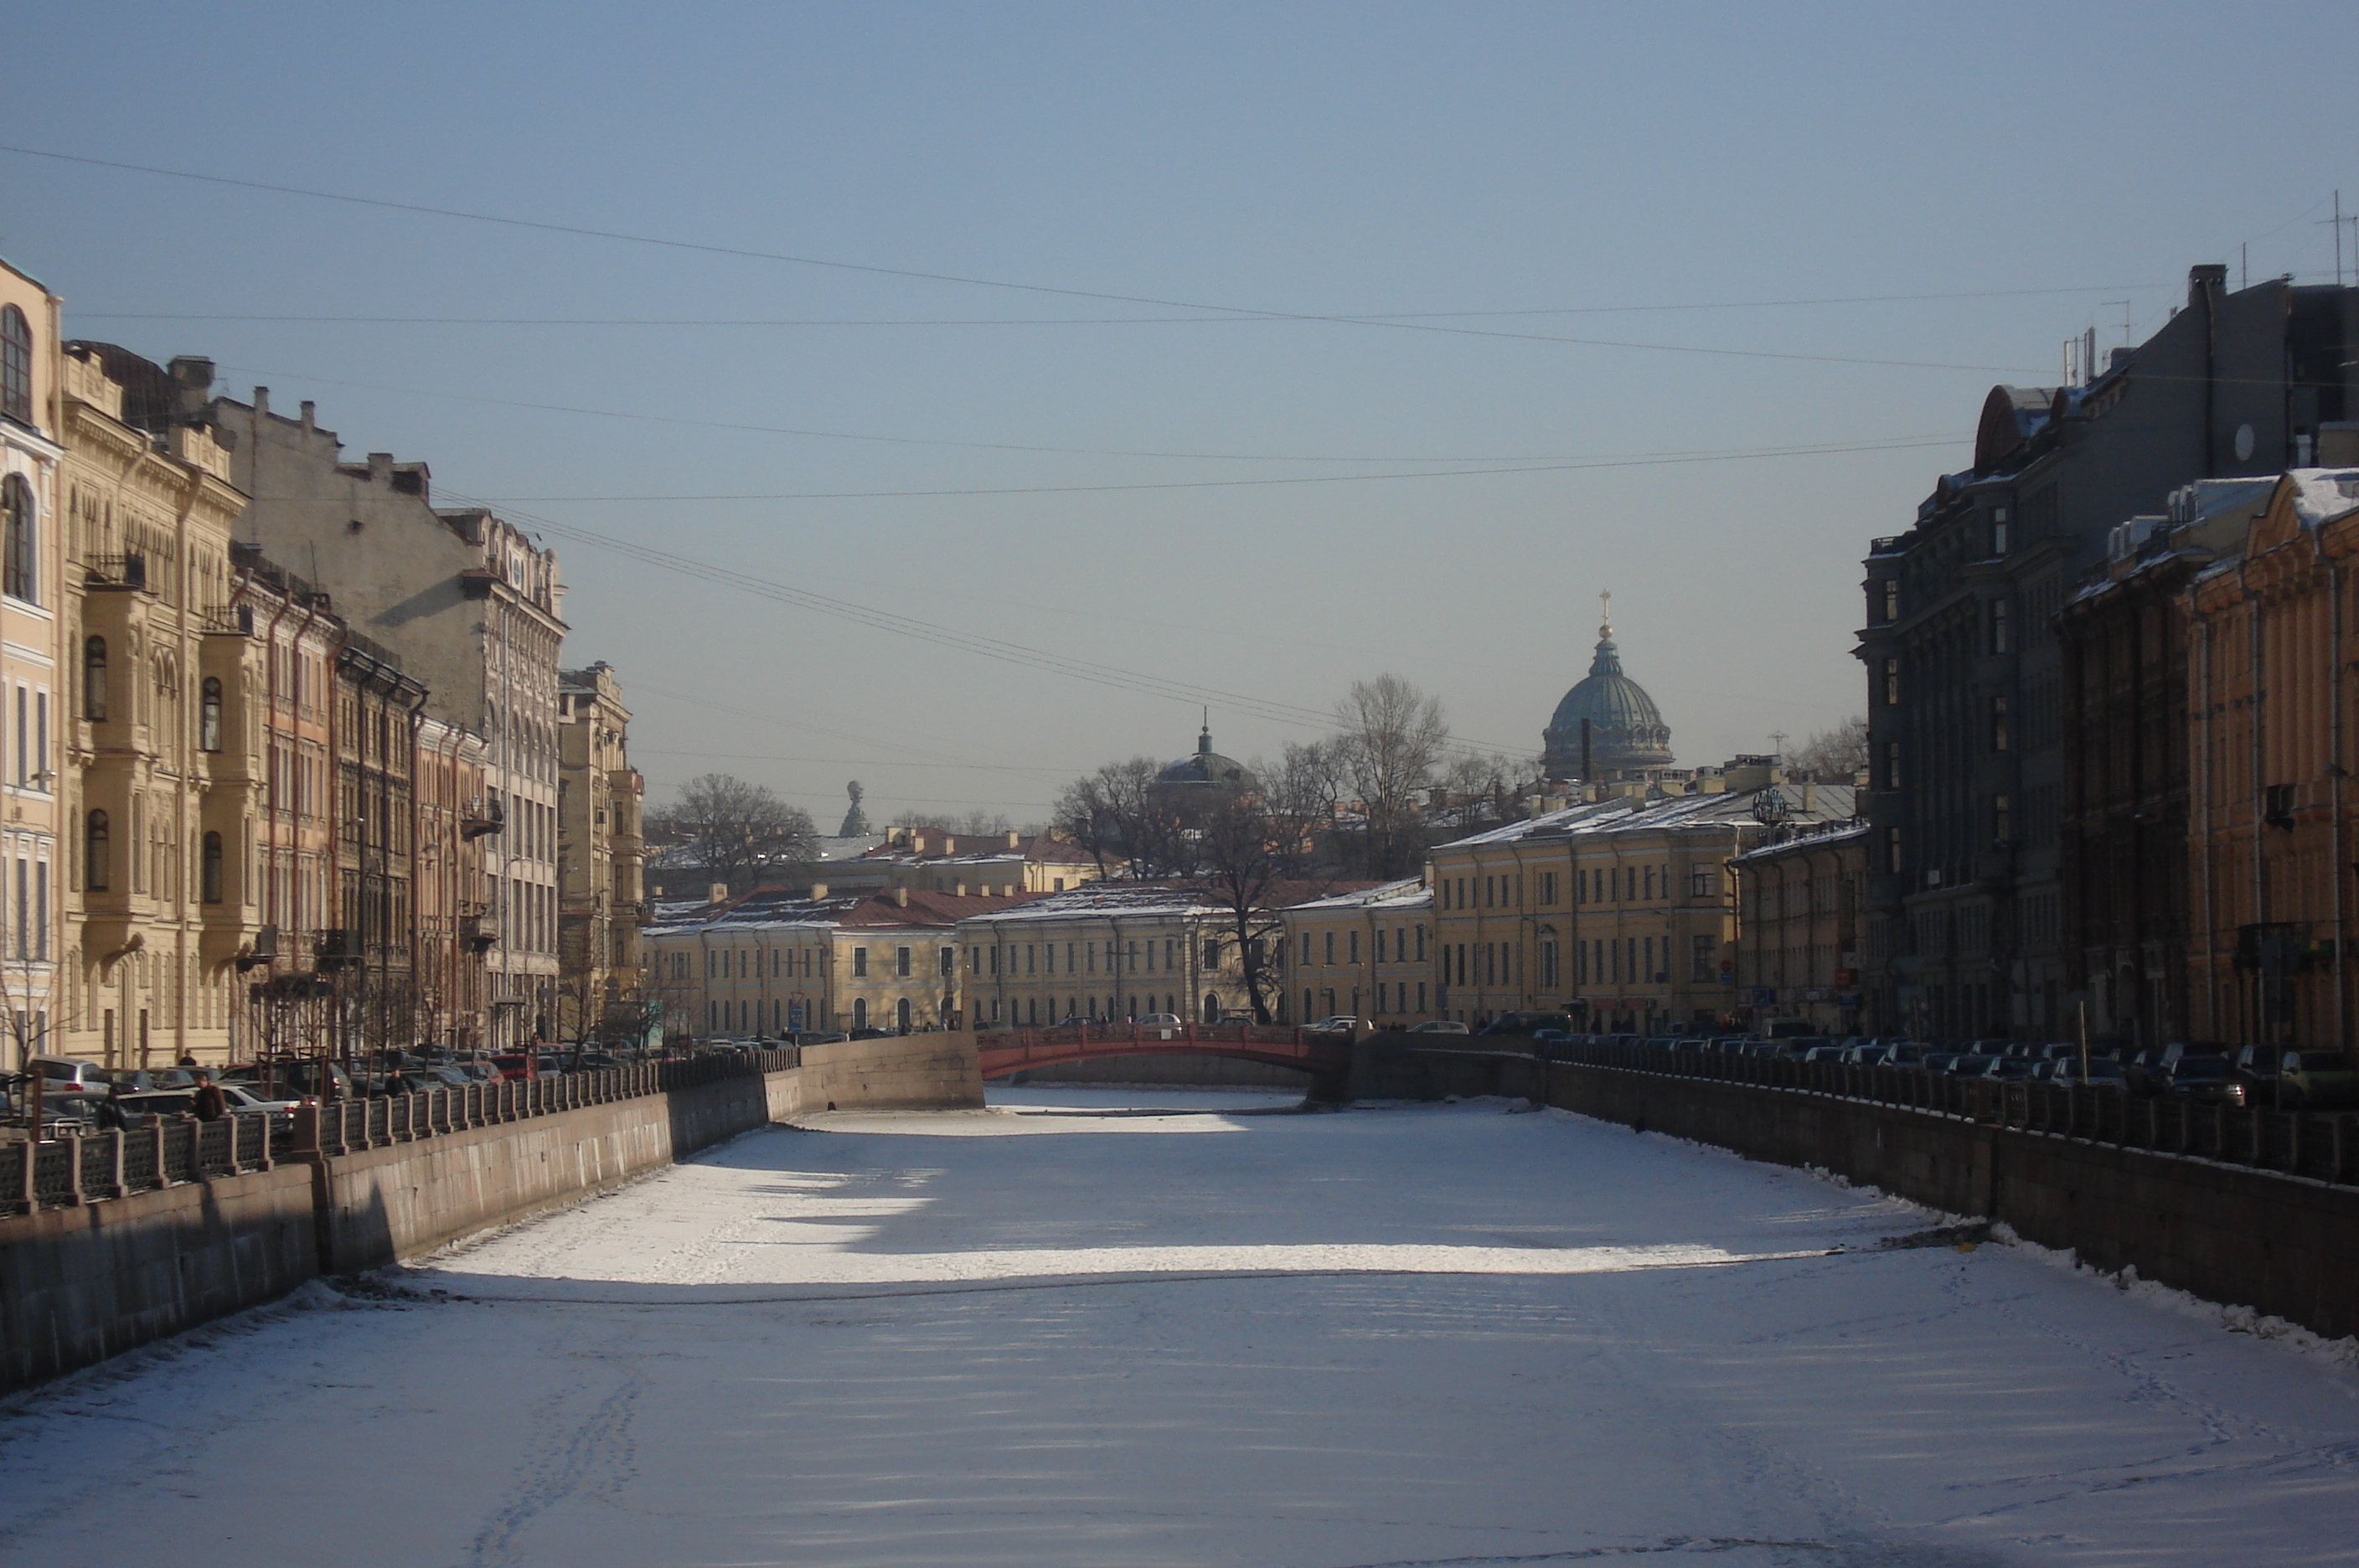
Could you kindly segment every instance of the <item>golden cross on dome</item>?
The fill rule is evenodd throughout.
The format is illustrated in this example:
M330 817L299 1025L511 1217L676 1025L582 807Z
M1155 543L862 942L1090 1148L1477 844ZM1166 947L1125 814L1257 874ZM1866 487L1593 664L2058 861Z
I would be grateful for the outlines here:
M1601 603L1601 617L1600 637L1601 640L1610 639L1614 635L1610 621L1610 591L1602 591L1599 595Z

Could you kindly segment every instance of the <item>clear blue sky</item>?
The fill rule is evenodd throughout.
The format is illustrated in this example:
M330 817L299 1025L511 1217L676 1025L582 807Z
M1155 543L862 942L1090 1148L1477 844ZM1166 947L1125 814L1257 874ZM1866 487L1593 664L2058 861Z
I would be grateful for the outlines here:
M14 7L0 142L56 152L799 257L1166 301L1316 316L1417 313L1416 326L1266 319L618 243L0 154L0 252L65 295L73 333L217 359L228 391L312 399L349 448L429 461L439 487L947 629L1257 700L1212 704L1221 748L1245 757L1307 735L1352 680L1393 670L1441 694L1462 736L1525 753L1590 654L1599 590L1611 587L1627 668L1656 694L1688 764L1827 726L1862 705L1850 645L1865 540L1904 529L1938 472L1961 465L1988 385L2053 379L2061 340L2093 323L2107 344L2157 326L2197 261L2331 278L2330 192L2359 209L2349 5L1180 6L128 5ZM633 750L658 794L707 768L763 779L831 822L857 776L875 814L974 806L1038 818L1060 780L1112 757L1190 748L1195 702L984 657L655 568L551 530L571 585L569 660L614 662L633 691ZM1328 483L1334 476L1899 441L1883 451ZM503 317L467 323L202 320L206 317ZM825 325L527 325L526 318ZM1533 341L1540 335L1748 354Z

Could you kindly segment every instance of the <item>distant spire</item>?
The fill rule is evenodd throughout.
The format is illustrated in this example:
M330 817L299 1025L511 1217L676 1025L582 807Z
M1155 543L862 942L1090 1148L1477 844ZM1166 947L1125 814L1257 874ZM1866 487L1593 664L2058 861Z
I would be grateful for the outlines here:
M1212 752L1212 746L1209 730L1209 709L1208 705L1202 709L1202 726L1200 735L1198 750L1199 756L1210 756Z
M1600 592L1601 610L1601 623L1599 630L1600 642L1610 641L1614 634L1610 621L1610 607L1611 591Z

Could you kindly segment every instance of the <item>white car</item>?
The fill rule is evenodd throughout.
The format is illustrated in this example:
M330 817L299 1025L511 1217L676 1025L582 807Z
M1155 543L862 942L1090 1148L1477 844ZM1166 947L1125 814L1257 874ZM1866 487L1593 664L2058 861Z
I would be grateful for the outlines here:
M1174 1013L1159 1012L1142 1016L1136 1020L1138 1027L1151 1029L1176 1029L1183 1027L1183 1020Z
M1458 1020L1436 1019L1419 1023L1411 1027L1408 1032L1465 1035L1471 1032L1469 1026Z
M1372 1021L1353 1016L1337 1015L1323 1018L1305 1026L1310 1032L1355 1033L1364 1029L1373 1029L1375 1026Z

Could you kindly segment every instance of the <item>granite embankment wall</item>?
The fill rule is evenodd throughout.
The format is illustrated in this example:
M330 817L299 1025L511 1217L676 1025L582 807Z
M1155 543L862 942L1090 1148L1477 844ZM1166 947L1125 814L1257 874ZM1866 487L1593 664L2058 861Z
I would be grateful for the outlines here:
M1762 1161L1825 1170L1943 1211L2005 1223L2030 1242L2074 1251L2084 1263L2109 1270L2135 1267L2139 1276L2220 1302L2251 1307L2334 1338L2359 1333L2359 1188L2155 1149L2138 1149L1834 1094L1563 1062L1543 1063L1519 1053L1419 1049L1379 1038L1355 1050L1352 1097L1430 1099L1451 1094L1518 1095L1586 1116L1712 1144Z
M965 1107L983 1104L972 1037L936 1034L807 1047L800 1065L342 1154L297 1153L266 1170L0 1219L0 1388L20 1388L238 1311L270 1302L319 1276L353 1272L421 1255L463 1236L581 1201L738 1134L812 1109Z

